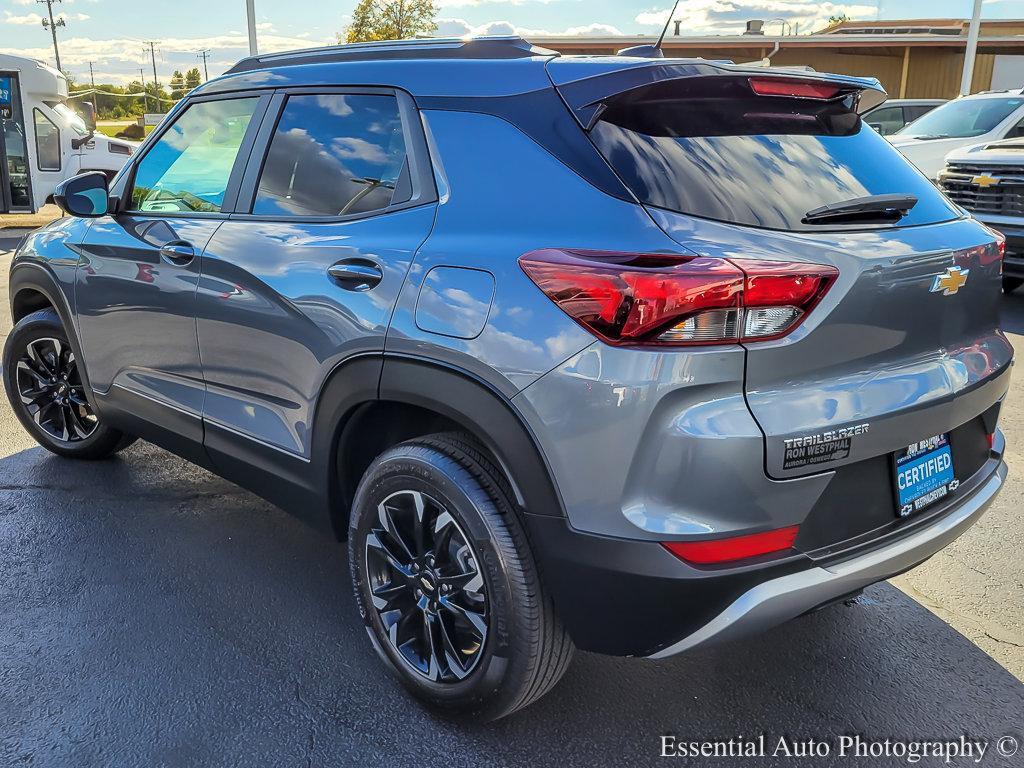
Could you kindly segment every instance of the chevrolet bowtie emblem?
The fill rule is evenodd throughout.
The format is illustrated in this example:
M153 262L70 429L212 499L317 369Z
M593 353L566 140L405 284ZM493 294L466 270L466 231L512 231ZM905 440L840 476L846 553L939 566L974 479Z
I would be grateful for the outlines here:
M955 266L947 268L944 274L935 276L930 292L941 292L945 296L955 295L967 282L969 271Z
M1000 179L984 174L975 176L971 179L971 183L980 187L985 188L999 184Z

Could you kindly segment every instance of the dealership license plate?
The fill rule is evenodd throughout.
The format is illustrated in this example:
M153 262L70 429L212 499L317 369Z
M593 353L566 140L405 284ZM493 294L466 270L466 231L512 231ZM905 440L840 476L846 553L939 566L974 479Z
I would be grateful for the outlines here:
M952 452L947 435L943 434L917 442L895 455L895 468L899 515L905 517L912 515L948 496L959 485L954 474Z

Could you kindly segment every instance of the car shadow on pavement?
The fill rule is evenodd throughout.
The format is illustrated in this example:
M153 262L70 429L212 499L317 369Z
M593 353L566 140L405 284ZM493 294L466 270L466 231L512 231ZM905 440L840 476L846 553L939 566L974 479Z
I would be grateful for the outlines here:
M962 735L993 740L1007 734L1020 735L1024 685L941 620L888 584L874 586L853 604L839 604L758 637L660 662L579 654L560 686L536 705L495 725L465 724L431 716L414 704L378 662L359 621L349 587L345 549L250 494L152 446L139 443L114 460L91 463L65 461L33 448L0 461L0 765L93 766L559 765L579 766L655 764L664 734L688 741L754 737L830 740L858 732L868 739L955 739ZM749 765L751 760L722 758L694 764ZM812 764L859 764L833 755ZM997 756L985 764L1011 765Z

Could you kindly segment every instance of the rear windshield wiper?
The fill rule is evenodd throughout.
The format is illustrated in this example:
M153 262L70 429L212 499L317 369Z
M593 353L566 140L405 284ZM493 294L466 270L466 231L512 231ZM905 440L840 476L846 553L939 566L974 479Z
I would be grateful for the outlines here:
M856 198L841 202L825 205L807 212L802 219L803 224L818 224L860 222L879 222L884 223L895 222L906 216L919 200L916 196L904 194L882 194Z

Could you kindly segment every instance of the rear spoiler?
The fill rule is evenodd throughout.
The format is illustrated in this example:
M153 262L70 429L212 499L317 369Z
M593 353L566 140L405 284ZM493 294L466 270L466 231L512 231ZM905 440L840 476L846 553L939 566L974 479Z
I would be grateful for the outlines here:
M857 113L862 114L884 102L888 96L877 79L790 70L776 70L700 60L651 60L619 61L617 67L610 62L604 66L604 71L593 72L597 67L555 58L546 65L553 83L582 127L588 131L595 125L608 102L628 93L654 84L677 80L720 77L738 78L749 77L760 81L777 79L781 82L802 83L813 86L833 86L845 94L857 92Z

